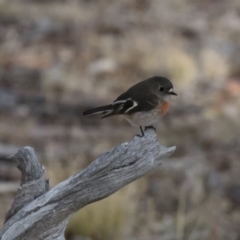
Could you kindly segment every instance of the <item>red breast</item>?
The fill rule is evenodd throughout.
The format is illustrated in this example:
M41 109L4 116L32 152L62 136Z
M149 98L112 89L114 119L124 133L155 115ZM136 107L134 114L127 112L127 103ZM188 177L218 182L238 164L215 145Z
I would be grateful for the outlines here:
M160 113L162 117L166 114L169 108L169 103L167 102L163 102L160 107Z

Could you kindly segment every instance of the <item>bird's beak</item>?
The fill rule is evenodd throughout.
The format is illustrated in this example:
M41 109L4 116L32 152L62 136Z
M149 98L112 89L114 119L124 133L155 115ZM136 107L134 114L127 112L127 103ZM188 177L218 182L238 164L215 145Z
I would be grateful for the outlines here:
M174 93L172 87L167 93L167 94L172 95L177 95L175 92Z
M172 95L176 95L177 97L177 94L175 92L171 91L172 92L168 92L167 94Z

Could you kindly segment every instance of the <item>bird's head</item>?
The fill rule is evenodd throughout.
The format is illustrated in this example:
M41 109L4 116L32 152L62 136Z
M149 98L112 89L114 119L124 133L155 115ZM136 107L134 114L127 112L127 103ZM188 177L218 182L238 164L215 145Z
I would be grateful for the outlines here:
M168 78L160 77L156 76L151 79L153 84L153 90L154 92L158 97L159 98L165 101L169 101L168 100L171 95L177 95L173 90L173 85L170 80L166 79Z

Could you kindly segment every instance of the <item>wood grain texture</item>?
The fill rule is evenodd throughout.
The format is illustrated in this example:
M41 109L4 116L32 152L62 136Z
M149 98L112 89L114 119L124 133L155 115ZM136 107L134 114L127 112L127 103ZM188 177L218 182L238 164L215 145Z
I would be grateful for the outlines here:
M35 154L34 149L30 147L24 147L19 150L15 155L8 157L9 160L16 160L18 169L22 172L20 186L18 189L17 195L12 205L5 218L5 223L9 219L21 209L26 205L32 201L37 198L48 190L48 181L46 181L44 175L45 171L42 165L38 161Z
M107 197L121 188L153 170L161 164L162 160L174 152L175 147L168 148L161 146L157 140L154 130L149 129L145 131L145 136L141 138L136 136L132 141L124 143L114 148L101 156L93 162L85 169L57 185L49 191L42 194L44 178L41 174L36 174L35 171L41 172L40 168L35 165L31 166L31 162L36 160L34 152L31 148L26 147L19 150L23 157L19 158L34 159L29 161L25 159L23 165L26 170L21 169L22 173L27 175L30 173L34 176L22 176L22 189L26 181L30 179L35 181L35 176L39 176L38 181L43 178L39 187L41 195L35 199L31 196L34 195L25 188L26 194L29 198L28 204L21 204L21 198L18 199L18 206L24 206L14 214L10 218L5 224L0 232L0 238L3 240L33 239L37 240L64 239L64 231L69 218L72 214L87 205L91 203Z

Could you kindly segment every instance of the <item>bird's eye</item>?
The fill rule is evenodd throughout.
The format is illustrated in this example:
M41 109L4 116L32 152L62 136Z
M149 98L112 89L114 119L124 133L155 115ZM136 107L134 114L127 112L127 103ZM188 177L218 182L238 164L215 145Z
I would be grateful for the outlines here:
M164 91L164 87L160 87L159 89L162 93Z

